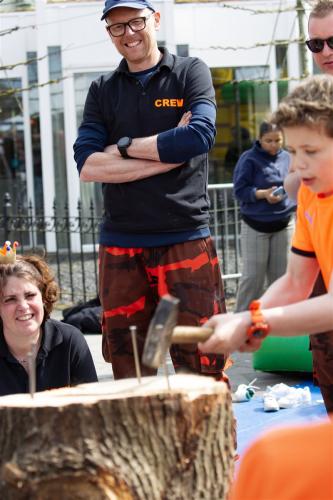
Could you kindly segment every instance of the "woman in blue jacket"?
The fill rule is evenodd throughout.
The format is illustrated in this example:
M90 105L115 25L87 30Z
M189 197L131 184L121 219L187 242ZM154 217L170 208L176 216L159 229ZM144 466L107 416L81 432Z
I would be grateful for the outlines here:
M242 220L241 226L242 275L239 286L236 303L236 311L246 310L253 299L260 297L264 290L264 285L268 286L284 273L287 265L287 259L293 226L293 214L296 205L287 197L282 188L284 179L288 172L290 160L289 153L282 149L283 139L282 132L274 125L266 121L261 124L259 138L251 148L243 153L237 162L234 173L234 194L239 202Z

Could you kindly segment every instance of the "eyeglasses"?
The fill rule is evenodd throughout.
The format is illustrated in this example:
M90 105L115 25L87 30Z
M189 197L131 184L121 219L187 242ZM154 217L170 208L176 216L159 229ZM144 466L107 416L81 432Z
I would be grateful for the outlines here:
M310 51L314 53L319 53L324 49L325 43L326 41L327 46L331 49L333 50L333 36L332 36L325 39L315 38L306 41L306 44Z
M133 32L137 32L145 29L147 20L155 13L151 12L150 14L144 17L140 17L134 18L124 23L117 23L106 26L107 31L114 37L119 37L124 35L126 31L126 26L128 26Z

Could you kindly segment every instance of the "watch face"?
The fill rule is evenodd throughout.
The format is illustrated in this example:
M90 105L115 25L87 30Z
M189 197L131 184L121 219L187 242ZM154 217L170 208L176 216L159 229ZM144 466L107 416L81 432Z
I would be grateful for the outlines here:
M268 335L267 334L268 332L261 329L257 329L259 330L255 330L252 334L253 337L258 338L263 338Z
M268 334L270 329L268 324L264 323L255 324L255 323L249 326L247 330L247 336L250 338L254 338L261 339L265 338Z
M129 147L131 145L132 139L129 137L123 137L119 139L118 144L117 142L118 147L125 148Z

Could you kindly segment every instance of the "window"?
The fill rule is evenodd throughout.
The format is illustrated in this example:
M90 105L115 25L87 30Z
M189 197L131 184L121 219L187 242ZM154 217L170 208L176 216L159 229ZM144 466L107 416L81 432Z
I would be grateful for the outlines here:
M178 57L179 56L185 57L189 56L189 45L187 44L178 44L180 45L176 45L176 49Z
M38 88L33 88L28 91L31 133L32 146L33 166L34 194L34 206L37 214L42 212L44 207L43 184L42 160L41 155L40 123L40 118L39 99ZM29 86L38 83L38 69L36 60L37 54L36 52L27 52L27 58L30 62L28 66L28 82Z
M81 183L80 187L81 193L82 212L83 216L90 217L90 208L92 202L96 216L101 216L103 209L103 199L101 185L100 183ZM77 128L82 121L84 105L91 82L99 77L102 74L93 72L91 73L87 73L75 74L74 82L75 94L76 118ZM88 235L83 235L83 241L85 244L91 242Z
M62 81L51 85L50 89L51 111L52 121L53 147L54 172L55 182L55 189L57 201L57 211L58 215L64 215L64 208L67 204L68 200L67 183L67 171L65 149L64 113L63 96L63 86ZM62 68L61 51L60 47L48 47L49 65L49 74L50 80L56 80L62 77Z
M268 68L264 66L255 67L227 68L212 68L211 72L216 93L217 109L217 119L216 123L217 133L214 147L210 153L210 174L209 182L216 183L232 182L233 172L236 162L243 151L249 148L256 137L260 123L270 110L270 103L269 84L261 81L268 78Z
M276 71L278 80L277 84L278 88L278 100L280 100L287 95L288 91L288 81L282 79L288 78L288 46L284 44L278 44L275 46L276 58Z
M22 106L22 95L18 90L22 87L20 78L13 78L11 79L1 79L0 82L0 202L2 205L5 192L10 193L12 206L15 210L19 206L27 206L26 175L24 140L23 109ZM12 93L13 90L17 92Z

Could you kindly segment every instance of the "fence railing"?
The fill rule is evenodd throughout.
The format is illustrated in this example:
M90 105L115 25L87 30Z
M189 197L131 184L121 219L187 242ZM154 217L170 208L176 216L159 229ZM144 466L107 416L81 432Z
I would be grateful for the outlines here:
M13 213L10 196L7 192L4 197L2 211L0 215L0 241L10 240L19 242L19 252L38 253L44 255L50 265L53 269L61 290L61 303L75 303L79 301L86 301L96 296L98 292L98 268L97 264L98 250L98 234L101 217L97 213L92 200L88 209L83 210L81 202L77 203L77 217L70 216L68 206L59 208L54 201L52 216L47 216L35 213L33 205L29 203L28 207L20 207ZM230 296L234 295L240 273L239 269L240 257L239 231L240 224L238 207L233 197L232 190L232 184L209 185L209 193L211 201L210 220L210 230L215 243L224 280L226 295Z

